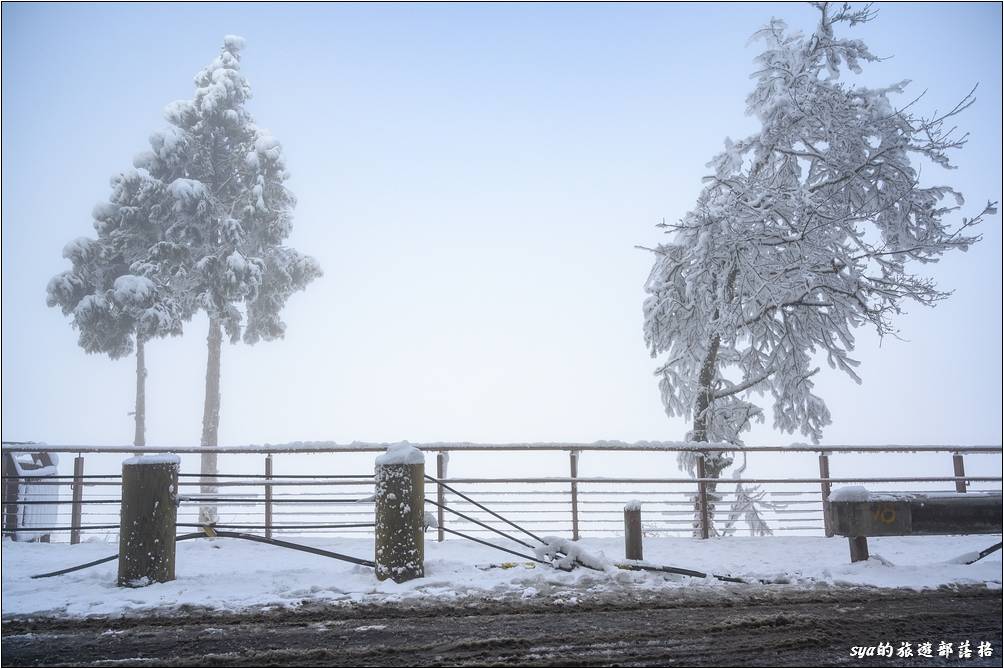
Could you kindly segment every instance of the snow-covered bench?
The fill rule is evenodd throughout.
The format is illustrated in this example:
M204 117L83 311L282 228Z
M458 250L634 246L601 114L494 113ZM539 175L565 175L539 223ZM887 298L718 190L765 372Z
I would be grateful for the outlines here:
M834 490L828 497L831 526L835 534L849 538L851 562L869 559L867 537L919 535L993 534L1002 532L1002 494L998 492L942 493L873 493L860 486L849 486Z

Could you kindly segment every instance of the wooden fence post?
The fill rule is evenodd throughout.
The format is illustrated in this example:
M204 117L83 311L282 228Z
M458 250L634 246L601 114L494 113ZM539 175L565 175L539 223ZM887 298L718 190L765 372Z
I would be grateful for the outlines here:
M633 500L624 507L625 556L626 560L643 560L643 555L641 519L641 501Z
M265 538L272 538L273 510L272 506L273 498L273 490L270 481L272 480L273 466L272 453L266 455L265 462L265 527Z
M386 453L376 459L375 476L376 483L375 508L375 572L379 580L390 578L398 583L424 576L424 456L421 451L405 444L390 446Z
M71 523L70 544L79 544L81 536L82 510L84 459L82 455L78 454L74 459L74 466L73 481L71 489L72 498L71 509Z
M823 516L824 522L824 532L826 537L832 537L834 533L831 525L829 496L831 491L829 463L829 457L827 452L822 452L819 456L819 469L822 503Z
M955 453L953 456L954 477L965 477L965 472L963 455L959 453ZM955 482L956 492L963 493L967 493L968 482L962 478L957 478Z
M574 480L571 482L571 508L572 530L572 541L578 541L580 537L579 528L578 497L578 485L575 480L578 475L578 469L579 451L572 450L569 452L570 458L570 478Z
M699 528L700 534L700 538L705 539L709 538L710 532L710 523L707 490L707 483L702 479L706 478L706 463L705 454L701 453L697 460L698 495Z
M175 454L150 456L138 456L124 460L122 470L122 490L118 571L118 585L134 587L155 582L167 582L175 579L175 530L177 518L177 505L178 475L180 460Z
M851 562L866 561L869 559L869 553L867 537L863 536L856 536L848 538Z
M17 470L13 463L13 453L2 454L2 486L3 520L2 525L5 536L10 536L12 541L16 540L16 533L18 521L18 508L17 504L20 481L17 477Z
M437 542L443 542L445 537L444 527L445 523L445 515L444 511L445 501L445 490L442 484L437 484L437 502L439 506L437 508ZM449 458L449 454L443 451L437 452L437 479L442 480L447 477L447 466Z

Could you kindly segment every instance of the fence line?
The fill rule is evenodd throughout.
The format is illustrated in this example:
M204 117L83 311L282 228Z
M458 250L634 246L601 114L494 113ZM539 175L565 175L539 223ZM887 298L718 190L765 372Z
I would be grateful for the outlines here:
M614 451L637 452L685 452L706 453L720 451L753 453L758 452L815 453L825 454L840 453L898 453L947 452L964 454L1001 453L1002 445L819 445L795 444L788 446L738 446L726 443L669 441L645 441L633 442L600 441L589 443L563 442L541 442L492 443L453 442L407 443L417 449L428 452L497 451ZM348 444L338 444L334 442L293 442L288 444L203 447L199 446L144 446L140 452L147 454L165 453L188 454L212 453L221 454L271 454L372 453L384 451L395 442L355 442ZM1 443L3 453L37 450L60 453L136 454L138 448L132 445L112 446L46 444L35 442L5 442Z
M818 455L819 477L771 477L740 479L745 486L772 486L757 490L774 532L821 531L831 537L827 509L832 484L864 483L898 487L943 484L946 492L975 492L974 483L1000 490L1001 476L966 476L963 455L1000 455L1002 446L920 445L861 446L857 445L736 446L688 442L633 442L476 444L468 442L438 442L412 445L436 456L436 503L454 506L489 527L498 522L444 487L465 486L463 491L488 504L504 506L507 513L527 518L528 525L548 533L569 532L575 540L583 533L620 533L622 505L634 497L646 499L642 531L713 535L712 513L720 524L739 491L723 489L710 494L708 484L735 485L736 479L700 477L612 477L579 475L579 453L590 451L610 453L695 452L698 473L707 454L723 450L739 453L801 453ZM336 517L355 524L372 515L372 502L360 487L374 486L373 474L275 474L273 468L274 456L369 453L382 452L388 444L366 443L298 442L291 444L261 446L144 448L143 453L199 454L207 451L227 455L265 454L263 474L222 473L212 477L192 473L182 474L178 485L185 488L207 484L232 490L206 496L182 493L179 523L197 517L199 503L215 500L236 521L264 529L266 534L323 531L337 524L322 521ZM40 488L15 498L27 506L55 504L55 508L71 507L69 522L52 523L52 527L68 528L71 543L79 543L82 531L97 530L118 514L109 486L120 486L120 474L84 474L84 455L134 455L135 446L56 445L3 442L4 455L34 451L76 453L72 476L36 478L3 474L5 534L12 505L9 490L23 481ZM508 477L448 477L446 470L451 452L568 452L568 476ZM862 454L897 453L951 453L951 468L944 475L831 477L829 459L836 453ZM443 508L436 508L442 541L447 523L471 532L485 531L469 520L443 517ZM72 498L53 503L41 490L68 486ZM105 520L101 525L83 526L83 518ZM338 533L354 534L354 527ZM277 519L295 518L295 524Z

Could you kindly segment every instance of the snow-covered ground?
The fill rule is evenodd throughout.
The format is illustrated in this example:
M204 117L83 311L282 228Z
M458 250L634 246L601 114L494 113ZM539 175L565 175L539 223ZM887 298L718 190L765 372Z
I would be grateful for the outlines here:
M611 568L602 572L581 569L566 573L543 565L485 569L479 567L517 559L498 551L462 540L426 543L426 577L402 584L376 581L371 569L315 555L234 539L181 541L177 547L177 580L136 589L115 587L117 563L113 562L62 576L32 580L31 575L60 569L116 553L116 543L92 542L75 545L2 542L2 612L4 617L46 614L77 616L145 613L158 608L164 612L183 605L229 610L293 607L308 603L344 604L389 602L442 603L500 597L544 598L555 603L573 604L587 597L661 591L670 596L684 587L719 592L732 588L750 588L715 581ZM774 588L848 586L931 588L951 584L1002 588L1002 564L1000 551L970 566L951 562L956 556L988 547L1001 540L995 536L869 538L872 560L850 565L846 540L839 537L733 537L722 539L646 538L645 561L754 579L787 580L787 585L754 586ZM306 537L302 543L372 560L372 540ZM586 550L619 560L623 555L623 539L614 537L580 541Z

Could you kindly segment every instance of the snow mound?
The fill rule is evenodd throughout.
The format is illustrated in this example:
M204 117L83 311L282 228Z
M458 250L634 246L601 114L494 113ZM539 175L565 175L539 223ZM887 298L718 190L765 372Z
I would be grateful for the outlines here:
M624 508L625 511L641 511L642 501L635 499L628 501Z
M401 584L376 581L371 569L307 553L236 539L191 540L177 543L177 580L138 589L116 587L117 565L114 561L60 577L33 580L30 576L106 557L118 551L117 536L93 534L79 544L15 542L5 541L2 552L3 618L52 615L69 617L110 616L184 615L187 607L207 607L215 611L255 612L274 607L294 609L309 604L340 606L390 603L471 605L501 597L547 602L600 597L631 603L638 597L672 598L685 592L699 598L728 592L745 597L750 587L660 573L615 569L601 573L585 569L558 571L543 565L518 563L509 568L478 568L503 559L497 549L464 540L428 541L425 547L426 577ZM786 590L849 587L932 589L947 585L1001 590L1001 555L1000 551L970 565L945 563L945 559L960 553L973 553L1001 540L995 535L884 537L874 539L874 548L896 566L887 566L876 560L849 563L845 544L823 536L730 537L711 541L684 537L647 537L645 549L649 564L685 565L713 573L728 573L751 580L787 581ZM288 540L353 556L372 555L373 537L282 536ZM616 556L623 548L623 537L583 538L579 543L592 553Z
M868 501L870 497L870 491L863 486L847 486L835 489L830 494L828 498L830 502L857 502Z
M180 465L180 457L175 454L159 454L157 455L144 455L131 457L123 461L123 466L140 465L165 464L171 464Z
M96 247L96 241L87 237L77 237L66 244L63 248L62 253L63 257L72 261L86 258L90 252Z
M156 286L151 280L143 276L129 275L124 275L115 279L113 287L115 298L118 302L125 304L136 304L144 302L150 299L156 292Z
M375 464L379 466L396 465L401 465L424 464L425 460L424 455L420 450L412 446L407 442L402 442L389 445L386 452L376 458Z
M534 551L539 560L547 560L556 568L568 570L574 568L577 563L598 570L605 570L611 566L609 562L602 553L598 556L588 552L576 543L564 538L551 536L542 537L543 545L536 547ZM558 555L564 552L564 556Z

